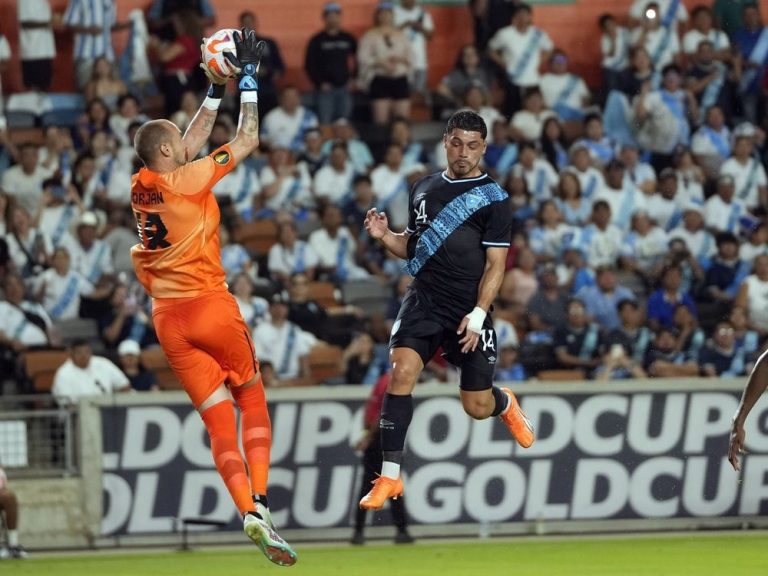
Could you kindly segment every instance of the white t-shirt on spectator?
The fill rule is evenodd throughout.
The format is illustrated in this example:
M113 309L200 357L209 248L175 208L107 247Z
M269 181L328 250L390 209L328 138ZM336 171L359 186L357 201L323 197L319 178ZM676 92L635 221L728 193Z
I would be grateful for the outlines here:
M634 260L641 269L646 270L650 269L658 260L662 256L668 252L668 236L666 232L658 226L653 226L644 237L634 232L625 236L622 248L622 255Z
M581 109L584 105L585 99L590 98L590 93L583 79L573 74L568 73L564 74L555 74L547 73L542 75L539 86L547 107L552 108L557 104L564 105L574 109ZM565 98L561 101L560 97L567 87L569 91Z
M572 166L567 169L576 176L580 183L581 193L582 198L589 202L593 202L596 195L600 193L606 186L602 172L591 166L583 171L578 170Z
M535 114L527 110L521 109L513 115L509 125L521 132L524 138L529 141L537 141L541 136L543 126L547 119L557 116L555 112L551 110L543 110L540 114Z
M94 286L80 274L71 269L65 276L60 276L52 267L39 274L38 285L43 288L43 306L53 320L66 320L78 318L81 296L89 296L94 290Z
M268 271L273 275L278 274L291 275L307 269L316 267L318 263L318 258L313 247L301 240L296 240L292 249L289 249L285 246L279 243L275 244L270 248L268 256Z
M294 166L298 172L298 176L294 175L283 179L281 186L275 195L265 201L265 207L274 210L290 210L296 205L303 205L307 203L311 200L311 177L304 163L299 163ZM277 177L271 166L267 165L262 170L259 177L261 183L262 189L270 185L276 181Z
M620 255L624 236L620 229L612 224L609 224L605 230L601 230L593 224L586 227L583 231L582 245L587 255L587 263L592 269L602 265L615 265L617 259Z
M220 197L229 197L235 206L238 213L242 214L251 210L253 206L253 197L257 195L261 192L262 188L257 169L251 164L244 162L237 165L235 169L216 183L212 189L215 196Z
M647 6L652 0L635 0L632 5L629 12L630 17L640 20L644 18L645 11ZM683 23L688 21L688 13L683 2L680 0L675 16L675 20L679 23ZM659 7L660 16L663 20L669 11L670 5L674 0L655 0L655 2Z
M277 375L280 379L297 378L300 374L300 359L308 354L317 341L316 337L310 333L303 330L293 323L286 321L282 326L277 327L270 322L262 322L253 330L253 338L255 347L259 352L260 360L271 362Z
M553 192L557 187L559 182L559 177L557 173L549 162L541 158L536 158L531 169L527 169L521 164L514 165L512 169L512 175L525 178L528 190L536 205L545 200L552 198Z
M629 186L625 185L621 190L616 190L607 186L598 191L593 198L593 202L600 200L606 201L609 205L611 209L611 223L615 225L625 232L629 231L631 227L632 216L637 212L646 210L646 197L638 188L630 184Z
M682 47L685 54L696 54L700 43L705 40L709 40L714 45L714 49L718 51L726 49L730 47L730 42L728 36L723 31L712 28L706 35L695 29L688 30L683 37Z
M678 169L677 174L677 180L678 184L677 193L675 197L675 201L679 207L683 208L690 203L703 204L705 199L703 186L696 178L692 177L686 178L682 172Z
M624 176L625 183L631 183L639 187L649 181L656 182L656 174L653 168L650 164L643 162L637 162L634 167L626 167L625 172L625 178Z
M346 226L341 226L338 230L335 237L331 238L326 229L321 228L311 233L308 239L308 243L318 257L318 266L325 268L338 268L340 262L346 271L348 279L356 279L368 277L368 272L354 264L356 243L349 230Z
M613 40L616 44L614 52L611 51L612 44L612 40L607 34L603 34L601 38L602 67L614 71L619 72L625 69L629 63L630 31L623 27L617 27L616 36Z
M19 34L20 56L21 60L53 59L56 55L56 50L52 28L40 28L26 29L20 26ZM18 17L19 23L50 23L52 18L52 11L48 0L24 0L18 3Z
M674 58L680 51L680 45L678 35L674 29L669 32L669 35L664 27L660 27L652 30L649 30L642 45L647 51L651 58L655 70L660 70L665 66L673 62ZM638 44L641 34L641 27L633 29L631 41L634 46ZM661 44L666 41L665 46ZM666 40L667 34L669 38Z
M399 28L404 23L418 20L427 32L434 31L434 24L430 14L423 7L416 5L412 9L407 9L400 5L394 5L394 25ZM413 57L412 66L414 70L427 70L427 42L424 34L408 27L403 30L411 45Z
M26 302L22 302L21 307L17 307L6 301L0 301L0 331L7 339L20 341L24 346L45 346L48 342L47 334L36 324L29 321L24 314L25 304L32 307L29 311L41 316L48 326L50 319L43 309L39 305Z
M36 167L32 174L28 174L23 171L20 165L16 165L7 169L2 176L2 180L0 186L6 193L15 198L19 205L25 208L30 215L34 216L41 201L43 192L42 183L51 176L51 172L40 166Z
M749 318L759 330L768 331L768 282L761 280L754 273L745 279L743 283L747 285L747 313Z
M694 155L701 156L717 156L725 160L718 149L713 142L709 130L707 126L702 126L693 134L691 144L691 150ZM724 143L728 143L730 149L731 133L727 126L723 126L721 130L717 133Z
M676 199L667 199L659 194L654 194L646 198L646 209L651 219L662 229L667 230L674 216L679 213L680 207Z
M339 205L346 198L351 197L352 189L352 183L355 173L353 166L350 162L346 162L345 166L343 171L339 172L329 164L322 167L315 173L314 180L314 192L316 197L326 197L331 203Z
M109 245L102 240L96 239L90 249L86 250L76 238L70 235L62 245L69 251L72 270L77 272L87 279L90 283L94 284L98 282L102 275L111 275L114 271L111 252Z
M6 38L3 34L0 34L0 62L10 60L11 54L10 46ZM3 120L3 124L5 119L2 119L2 114L4 110L3 100L2 81L1 74L0 77L0 120Z
M5 235L5 240L7 244L10 257L19 272L28 264L28 259L25 253L25 249L35 259L38 254L38 243L40 243L46 254L50 256L53 251L53 246L50 237L43 231L38 228L31 228L25 237L17 237L9 232ZM37 262L32 263L37 265Z
M753 263L754 259L762 255L768 254L768 245L755 245L749 242L740 245L739 258L744 261L751 263Z
M61 205L48 206L43 209L40 217L39 228L50 237L53 246L56 247L74 241L71 237L70 231L73 224L77 221L81 212L77 205L73 204L59 204Z
M106 358L98 356L92 356L87 368L81 369L69 358L55 373L53 386L51 391L56 400L64 403L84 397L110 394L130 386L130 382L123 372L112 362Z
M506 69L511 80L515 85L523 87L530 87L538 85L540 79L539 72L541 60L541 53L551 51L554 46L548 34L535 26L530 26L523 34L516 28L510 25L500 29L490 40L488 45L490 49L500 51L503 59L506 64ZM523 57L527 57L527 62L518 69L518 64Z
M721 167L720 175L729 175L733 177L735 186L735 193L734 198L740 200L750 209L756 208L760 202L758 188L768 185L768 181L764 167L761 162L751 157L746 165L740 164L736 158L732 157L724 162Z
M277 107L266 114L263 121L262 136L272 144L287 148L296 152L304 149L304 135L307 130L317 127L318 123L316 115L310 110L300 105L292 114L288 114L283 108Z
M379 164L370 174L373 192L375 196L378 210L387 214L392 230L401 231L405 229L408 223L410 207L409 202L409 187L402 165L399 170L393 171L385 164Z
M746 214L747 209L744 203L738 200L733 199L730 204L726 204L719 195L715 194L706 201L704 209L704 219L707 227L720 231L728 231L735 234L738 230L740 217Z
M669 240L680 239L684 241L689 251L697 258L709 258L715 255L717 251L715 239L707 230L701 229L694 232L690 232L681 225L673 229L669 235Z

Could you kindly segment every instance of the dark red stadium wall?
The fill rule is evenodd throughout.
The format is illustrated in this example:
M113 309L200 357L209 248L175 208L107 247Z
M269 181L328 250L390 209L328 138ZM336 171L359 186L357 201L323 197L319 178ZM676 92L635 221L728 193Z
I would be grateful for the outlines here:
M245 9L252 9L258 14L262 33L275 37L281 45L288 69L286 81L304 88L310 87L303 73L304 50L308 39L320 26L320 13L324 0L212 0L218 16L217 27L236 26L238 14ZM534 17L536 24L546 29L558 46L564 48L571 57L574 70L585 75L591 84L599 82L599 31L596 20L604 11L624 16L633 0L577 0L571 4L534 6ZM430 5L429 9L439 32L430 44L430 84L437 82L453 64L460 45L472 41L472 22L466 7ZM358 37L370 25L374 0L341 0L344 10L344 26ZM53 89L64 91L72 89L71 41L68 35L57 35L57 47L60 55L57 61ZM13 52L17 53L17 32L16 7L18 0L0 0L0 30L9 37ZM2 79L5 93L21 89L19 67L15 62L10 72ZM124 19L130 10L149 6L151 0L117 0L120 19ZM123 31L114 36L119 53L128 35ZM55 11L64 11L67 0L51 0ZM696 0L683 0L688 9L703 2ZM763 14L768 16L768 0L760 0Z

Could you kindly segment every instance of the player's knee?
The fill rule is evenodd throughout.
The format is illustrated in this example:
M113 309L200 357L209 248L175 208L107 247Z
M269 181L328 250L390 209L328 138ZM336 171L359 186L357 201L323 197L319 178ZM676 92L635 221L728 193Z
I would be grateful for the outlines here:
M488 417L492 411L492 407L488 401L484 399L478 399L464 400L462 403L465 413L474 419L480 420L488 418Z
M391 379L388 389L388 392L400 395L406 395L411 393L419 375L419 368L406 362L397 362L393 364Z

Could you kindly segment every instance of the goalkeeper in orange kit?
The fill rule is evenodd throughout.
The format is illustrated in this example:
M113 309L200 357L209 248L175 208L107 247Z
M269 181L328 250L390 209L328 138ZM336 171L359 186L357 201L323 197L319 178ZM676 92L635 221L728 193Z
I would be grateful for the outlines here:
M131 202L141 241L130 251L137 276L153 300L153 318L157 336L172 369L202 417L210 438L214 462L243 519L244 531L273 563L292 566L298 557L291 547L276 533L270 517L266 493L270 458L271 428L262 381L250 333L233 297L228 293L220 255L219 229L220 213L211 188L258 146L257 75L264 42L258 42L253 31L244 29L235 35L236 55L226 54L236 72L241 96L240 119L235 139L203 158L192 162L210 135L227 79L207 73L212 83L206 99L184 135L169 120L151 120L140 127L134 141L136 152L145 165L132 179ZM232 396L240 410L244 459L239 448Z

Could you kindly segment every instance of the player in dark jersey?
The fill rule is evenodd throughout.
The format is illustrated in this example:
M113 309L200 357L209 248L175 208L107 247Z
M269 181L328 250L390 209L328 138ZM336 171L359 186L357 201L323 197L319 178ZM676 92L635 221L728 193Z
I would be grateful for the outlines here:
M751 372L741 398L737 411L734 415L730 435L728 457L731 464L736 471L740 471L741 467L738 456L747 452L744 448L745 440L744 424L748 415L758 400L768 387L768 349L760 356Z
M389 230L387 216L373 208L366 214L365 227L371 237L378 240L395 255L406 260L409 273L415 277L406 295L392 329L390 348L392 378L386 393L380 423L383 458L382 470L372 489L360 502L361 509L380 509L388 498L396 498L403 493L400 468L406 433L413 413L411 393L424 366L442 345L446 359L461 369L460 396L465 412L477 420L499 415L521 447L529 447L534 441L533 429L510 390L494 387L492 382L496 356L496 338L489 312L503 279L507 252L511 239L511 215L507 192L479 168L486 146L487 128L481 116L469 111L459 111L449 118L443 140L447 153L448 169L426 177L413 184L409 199L410 213L408 227L402 234Z

